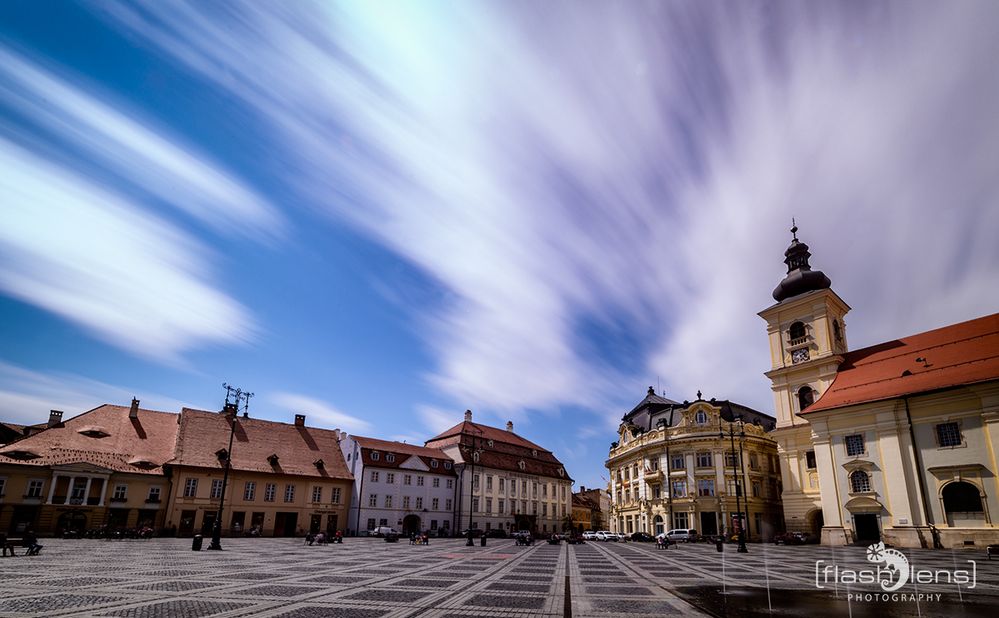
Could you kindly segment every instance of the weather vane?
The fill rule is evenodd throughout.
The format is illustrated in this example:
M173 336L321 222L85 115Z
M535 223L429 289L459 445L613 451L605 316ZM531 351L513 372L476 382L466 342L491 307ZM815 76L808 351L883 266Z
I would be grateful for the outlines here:
M225 402L226 406L231 404L236 406L236 410L238 411L241 400L243 403L244 414L248 414L249 401L255 394L251 392L244 392L241 388L232 386L224 382L222 386L226 391L226 397Z

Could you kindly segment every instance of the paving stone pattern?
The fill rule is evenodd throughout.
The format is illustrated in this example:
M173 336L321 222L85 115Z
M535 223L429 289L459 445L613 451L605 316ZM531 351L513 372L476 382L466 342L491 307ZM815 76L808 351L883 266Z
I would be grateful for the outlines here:
M726 600L737 595L759 615L769 615L768 600L808 596L817 607L776 611L772 615L819 615L934 616L934 604L902 606L869 605L876 613L842 603L843 590L816 590L814 580L815 560L826 560L847 568L869 568L863 548L750 546L750 554L717 553L712 545L689 544L663 551L646 544L626 543L518 547L510 540L491 539L487 547L465 547L463 539L436 540L429 546L412 546L365 538L347 539L343 545L307 546L299 539L224 539L224 552L190 551L191 540L110 541L45 539L41 555L0 559L0 618L34 616L153 618L237 617L288 618L428 618L572 617L743 615ZM999 561L986 562L980 553L905 551L914 565L931 570L964 567L966 559L978 559L978 586L958 596L956 586L922 586L920 592L941 592L946 600L935 607L975 617L979 608L999 607Z

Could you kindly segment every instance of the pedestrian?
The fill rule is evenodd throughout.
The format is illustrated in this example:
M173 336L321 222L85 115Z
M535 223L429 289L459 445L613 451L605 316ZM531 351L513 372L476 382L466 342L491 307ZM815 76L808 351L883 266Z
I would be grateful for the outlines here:
M343 540L342 531L338 529L335 534L335 543L340 544L342 544Z
M2 547L3 557L7 557L8 549L12 558L16 556L13 544L9 540L6 534L0 533L0 547Z
M32 530L28 530L25 534L23 539L23 543L27 548L26 555L38 555L43 546L38 544L36 536Z

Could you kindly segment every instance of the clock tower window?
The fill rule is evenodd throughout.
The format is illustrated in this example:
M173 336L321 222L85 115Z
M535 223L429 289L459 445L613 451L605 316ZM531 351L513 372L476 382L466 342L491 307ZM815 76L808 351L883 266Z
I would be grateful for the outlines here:
M806 329L804 323L797 321L789 327L789 343L792 345L797 345L805 342L806 334Z
M799 407L799 411L803 411L808 407L814 403L815 397L815 393L813 389L807 385L801 387L797 392Z

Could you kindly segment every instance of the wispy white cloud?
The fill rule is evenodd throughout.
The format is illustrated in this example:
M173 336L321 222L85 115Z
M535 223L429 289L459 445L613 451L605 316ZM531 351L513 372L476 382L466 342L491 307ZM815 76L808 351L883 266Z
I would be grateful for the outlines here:
M999 86L991 61L999 53L994 2L942 7L930 3L738 5L662 4L547 5L540 16L531 5L297 4L294 8L249 4L233 9L202 5L149 5L141 10L121 2L106 13L158 49L228 90L268 118L287 152L301 156L295 187L338 218L346 219L417 265L455 295L446 305L424 318L426 338L438 361L430 381L460 406L492 409L521 419L525 408L552 410L565 403L603 411L641 397L652 375L663 375L669 393L682 400L697 390L769 409L767 337L756 312L766 306L779 274L790 215L799 216L804 238L842 296L856 308L848 331L855 346L995 310L999 248L990 235L999 225L999 136L991 130ZM636 345L632 368L588 351L579 322L625 325ZM429 424L443 420L432 410L420 416Z
M0 139L0 192L4 197L4 223L0 228L0 290L77 323L95 335L135 355L171 363L183 363L182 354L189 349L207 344L237 344L249 341L256 329L247 311L211 284L210 253L198 242L160 218L147 213L117 196L62 168L55 167L7 141Z
M339 410L326 402L309 396L286 392L277 392L268 397L269 401L274 405L290 410L293 414L305 414L307 418L307 424L322 426L331 429L337 428L350 433L361 433L370 431L373 427L368 421L352 416Z
M143 408L178 413L183 406L196 407L159 394L105 383L66 372L40 372L0 361L0 420L24 424L45 423L50 409L62 410L68 418L106 403L128 406L133 396L139 398Z
M282 231L283 221L277 210L256 192L212 162L204 153L146 118L140 118L121 101L110 103L108 93L94 90L92 86L52 72L8 50L0 48L0 84L4 85L0 99L4 106L32 121L59 140L59 150L69 146L79 148L104 170L112 172L136 189L151 195L220 231L240 231L259 239L275 238Z
M428 430L430 435L436 435L460 422L463 417L436 407L425 405L418 405L416 408L417 415L424 427Z

